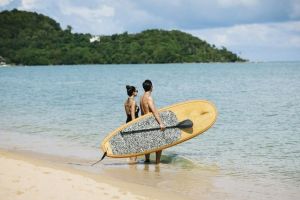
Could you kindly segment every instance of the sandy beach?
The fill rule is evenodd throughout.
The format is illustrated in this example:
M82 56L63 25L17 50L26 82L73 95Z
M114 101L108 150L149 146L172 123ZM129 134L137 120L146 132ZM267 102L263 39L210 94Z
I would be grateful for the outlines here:
M171 194L163 193L152 188L135 184L123 182L119 180L110 179L104 176L91 174L78 170L61 166L57 164L40 160L31 156L3 150L0 151L0 199L13 200L29 200L42 199L46 200L55 199L87 199L91 200L96 199L108 199L128 199L132 200L155 199L181 199L180 197Z

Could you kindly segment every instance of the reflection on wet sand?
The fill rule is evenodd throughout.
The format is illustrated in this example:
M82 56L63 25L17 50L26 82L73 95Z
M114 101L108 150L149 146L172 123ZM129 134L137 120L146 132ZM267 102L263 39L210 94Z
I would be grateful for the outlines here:
M183 195L187 199L197 199L201 196L211 194L207 191L214 191L214 186L213 177L217 176L219 172L218 168L214 166L202 166L180 156L171 154L163 156L160 164L155 164L153 158L150 163L145 163L142 157L138 159L136 163L128 163L128 159L108 159L102 166L104 173L112 177L136 184L149 186L163 191L167 191L180 196Z

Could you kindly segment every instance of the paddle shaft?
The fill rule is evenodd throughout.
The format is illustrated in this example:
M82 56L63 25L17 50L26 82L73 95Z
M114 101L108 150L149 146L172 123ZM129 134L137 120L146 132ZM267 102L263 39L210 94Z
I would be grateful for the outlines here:
M149 129L135 130L133 131L121 132L121 134L128 134L142 132L152 131L156 130L160 130L162 128L151 128ZM177 126L168 126L170 127L166 127L166 129L173 128L177 128Z
M165 128L167 129L174 128L191 128L193 125L192 121L188 119L186 120L185 120L181 122L180 121L177 125L173 126L169 126ZM159 130L162 128L149 128L151 129L146 129L136 130L124 132L121 131L121 133L120 131L121 135L126 134L136 133L140 132L144 132L151 131Z

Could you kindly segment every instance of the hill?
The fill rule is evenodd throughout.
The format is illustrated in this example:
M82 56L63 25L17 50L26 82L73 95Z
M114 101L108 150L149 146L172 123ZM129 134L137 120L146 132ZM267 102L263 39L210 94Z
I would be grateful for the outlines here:
M44 15L32 12L20 11L15 9L11 11L4 11L0 13L0 55L5 59L6 63L10 63L22 65L76 64L96 64L129 63L155 63L210 62L241 62L246 61L225 48L219 49L198 38L186 33L177 30L169 31L155 29L151 30L146 30L140 33L134 34L129 34L126 32L109 36L100 36L99 41L89 42L93 36L89 34L71 33L72 29L69 25L64 31L56 21Z

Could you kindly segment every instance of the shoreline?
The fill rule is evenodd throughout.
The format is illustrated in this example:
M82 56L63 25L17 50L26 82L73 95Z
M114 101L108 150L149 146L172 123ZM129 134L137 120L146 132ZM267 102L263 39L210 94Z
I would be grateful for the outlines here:
M294 200L299 193L296 185L289 189L285 186L267 179L265 180L258 176L254 177L249 177L245 179L234 175L225 176L219 173L219 169L211 166L201 166L181 169L183 166L170 163L162 163L158 165L139 162L136 164L128 164L128 159L114 159L108 158L96 166L90 168L91 160L63 157L34 152L34 151L10 149L4 149L0 147L0 199L12 200L67 199L101 199L114 200L118 199L147 200L166 200L170 199L175 200L194 200L203 199L210 200L233 199L240 200L252 198L260 198L265 199L271 197L277 200L282 198ZM274 186L269 188L270 184Z
M130 65L134 66L143 65L187 65L193 65L197 64L204 65L208 64L213 65L232 64L234 65L241 64L264 64L262 63L271 64L291 63L299 63L300 61L296 60L277 61L275 60L273 61L255 61L235 62L203 62L177 63L113 63L105 64L101 63L95 64L83 64L85 63L79 64L58 64L38 65L30 65L14 64L0 65L0 68L5 68L24 67L68 67L87 66L119 66L124 65L128 66Z
M127 65L125 66L131 65L135 66L140 65L172 65L191 64L191 65L198 64L238 64L257 63L267 63L280 62L278 63L285 62L300 62L298 61L248 61L244 62L196 62L184 63L186 62L178 63L113 63L105 64L101 63L95 64L83 64L85 63L79 64L57 64L38 65L33 65L13 64L8 64L4 66L0 66L1 67L5 68L14 67L58 67L67 66L65 67L74 66L98 66L96 65L105 66L103 65L112 66L116 65L114 66Z
M117 179L104 173L94 173L68 166L57 161L52 161L46 160L48 157L40 157L41 155L36 155L23 152L18 152L2 149L0 149L0 199L4 198L8 200L11 199L80 199L97 199L101 198L108 199L135 199L139 200L148 199L172 199L176 200L189 199L189 198L175 194L171 194L168 192L164 192L157 188L139 184L132 183L125 180Z

